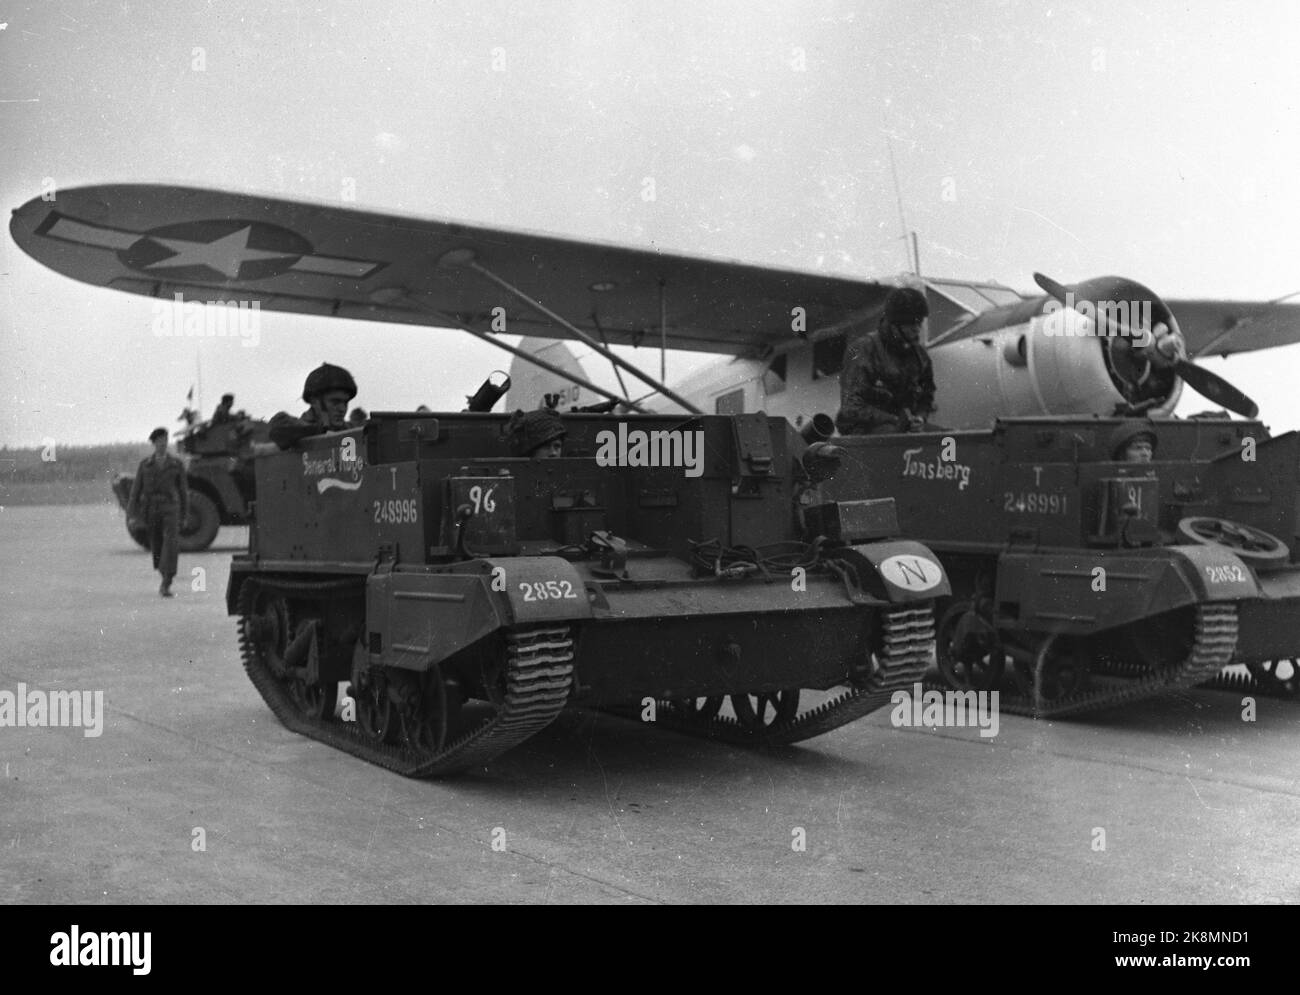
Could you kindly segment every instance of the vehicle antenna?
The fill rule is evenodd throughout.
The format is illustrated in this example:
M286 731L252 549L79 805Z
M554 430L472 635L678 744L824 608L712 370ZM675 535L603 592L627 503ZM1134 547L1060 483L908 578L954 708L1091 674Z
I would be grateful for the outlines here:
M907 225L894 153L892 134L886 138L891 171L902 232L901 238L906 245L910 238L912 252L908 261L912 266L914 275L919 277L920 273L919 264L919 251L917 245L917 237L915 231L911 231Z

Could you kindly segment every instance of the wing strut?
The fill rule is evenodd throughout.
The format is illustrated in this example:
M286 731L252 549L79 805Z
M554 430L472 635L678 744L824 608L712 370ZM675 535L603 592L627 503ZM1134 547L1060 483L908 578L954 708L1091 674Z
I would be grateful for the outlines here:
M591 319L600 337L601 343L608 348L608 341L598 316L597 312L593 309L591 315ZM619 384L620 389L625 395L629 393L624 382L621 369L617 365L611 364Z
M644 413L646 409L636 401L621 397L617 394L600 387L587 380L546 361L517 347L509 345L493 336L474 328L450 315L427 305L410 293L403 295L403 299L437 318L445 327L456 328L525 360L547 371L557 375L608 399L612 400Z
M609 361L622 367L666 397L694 414L703 414L701 410L661 383L639 370L635 365L621 359L591 336L546 307L474 259L471 250L453 249L440 260L441 265L464 266L479 274L580 339Z

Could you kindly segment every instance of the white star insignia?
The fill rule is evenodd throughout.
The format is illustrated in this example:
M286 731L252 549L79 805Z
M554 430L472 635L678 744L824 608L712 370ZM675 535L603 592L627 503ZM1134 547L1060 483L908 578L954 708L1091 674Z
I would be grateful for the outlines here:
M154 236L148 238L173 251L175 255L151 264L147 268L152 269L202 265L220 273L228 279L237 279L241 265L245 262L296 257L297 253L251 249L247 245L252 226L247 226L212 242L204 243Z

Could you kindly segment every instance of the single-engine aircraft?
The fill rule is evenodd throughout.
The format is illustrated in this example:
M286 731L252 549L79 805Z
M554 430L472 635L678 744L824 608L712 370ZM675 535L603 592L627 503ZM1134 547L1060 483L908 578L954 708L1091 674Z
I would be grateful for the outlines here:
M801 422L839 407L838 377L849 338L875 327L888 290L902 282L919 282L930 302L928 342L939 390L938 423L955 428L988 426L995 417L1046 414L1169 414L1186 384L1219 406L1253 417L1254 402L1193 359L1269 348L1300 341L1300 304L1161 299L1136 281L1106 276L1067 287L1040 275L1041 295L1030 296L994 283L941 279L859 280L504 230L260 196L175 186L119 184L75 188L31 200L14 211L9 230L17 244L37 261L82 282L167 300L254 302L269 310L465 329L564 380L569 405L584 392L630 408L727 413L760 410ZM704 351L733 357L673 388L609 350L612 344ZM584 342L615 365L623 390L613 392L586 379L572 359L508 345L498 333ZM526 403L526 377L510 400Z

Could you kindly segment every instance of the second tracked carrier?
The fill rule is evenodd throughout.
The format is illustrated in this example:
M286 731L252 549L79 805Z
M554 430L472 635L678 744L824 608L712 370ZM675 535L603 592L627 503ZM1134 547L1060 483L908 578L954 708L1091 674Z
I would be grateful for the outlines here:
M904 531L936 550L949 574L954 594L940 604L936 659L945 684L961 689L1002 689L1002 708L1040 715L1074 714L1212 680L1231 664L1252 675L1237 684L1294 696L1296 659L1300 657L1300 565L1297 561L1297 497L1300 492L1300 433L1271 438L1258 420L1057 418L1000 419L991 430L866 436L835 439L846 453L840 472L819 490L826 501L892 496ZM1136 434L1155 440L1153 462L1118 462L1115 443Z
M569 703L632 708L655 725L744 744L790 743L823 733L889 703L894 690L912 688L933 659L935 599L950 594L946 575L928 548L899 537L891 501L845 502L837 517L848 524L831 539L808 524L831 513L807 514L814 484L835 469L838 451L824 444L807 445L784 420L766 417L566 415L565 454L553 459L514 457L502 440L502 415L377 413L365 427L306 439L296 449L256 458L257 510L247 554L233 558L227 610L238 618L245 670L272 710L290 728L408 776L435 776L483 764L542 729Z

